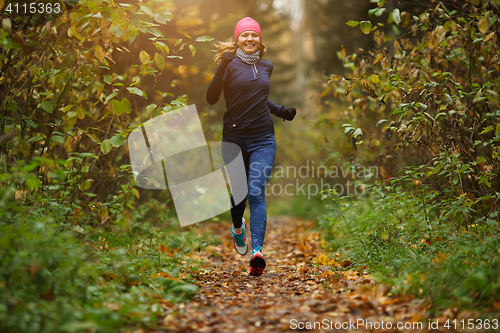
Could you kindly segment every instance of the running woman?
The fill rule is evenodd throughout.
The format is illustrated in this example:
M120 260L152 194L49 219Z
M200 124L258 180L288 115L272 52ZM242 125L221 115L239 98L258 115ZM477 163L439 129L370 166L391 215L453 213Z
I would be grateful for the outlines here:
M293 120L296 114L296 109L277 105L268 99L270 88L270 77L273 70L273 64L263 58L266 49L261 40L261 29L259 23L249 17L245 17L235 25L234 40L230 39L226 42L218 42L215 58L216 70L207 92L207 102L211 105L217 103L223 90L227 109L223 118L223 133L222 142L230 142L236 144L240 147L244 162L248 187L248 200L250 208L250 228L252 243L252 248L249 260L250 264L250 275L261 275L266 267L266 263L262 251L266 229L267 219L265 196L265 189L274 161L276 153L276 143L272 118L270 113L289 121ZM246 223L243 216L246 205L246 199L231 208L232 228L232 236L236 251L241 255L245 255L248 251L248 241L246 235Z

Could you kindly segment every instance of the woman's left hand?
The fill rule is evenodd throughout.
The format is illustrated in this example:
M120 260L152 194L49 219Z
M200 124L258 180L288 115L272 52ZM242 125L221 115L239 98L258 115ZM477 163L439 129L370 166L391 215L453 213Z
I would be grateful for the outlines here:
M294 118L296 114L296 109L294 108L284 108L281 112L282 114L282 118L288 120L288 121L292 121Z

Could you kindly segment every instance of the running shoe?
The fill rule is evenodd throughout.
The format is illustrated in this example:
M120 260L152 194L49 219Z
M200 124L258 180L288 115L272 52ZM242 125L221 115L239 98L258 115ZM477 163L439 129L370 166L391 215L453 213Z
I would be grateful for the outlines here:
M250 261L250 275L254 276L258 276L262 275L264 270L266 266L266 262L262 254L262 247L258 246L260 247L255 247L252 249L249 261Z
M238 234L237 235L234 231L234 224L232 227L232 236L234 244L234 246L238 254L243 255L245 255L248 251L248 241L246 237L246 222L244 218L242 218L242 232Z

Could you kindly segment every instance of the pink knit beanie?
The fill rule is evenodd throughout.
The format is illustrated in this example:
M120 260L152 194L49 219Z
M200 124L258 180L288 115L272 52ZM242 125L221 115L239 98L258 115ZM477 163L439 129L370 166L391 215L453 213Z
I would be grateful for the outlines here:
M249 17L246 17L237 22L237 23L235 27L235 41L236 41L239 35L244 31L250 30L258 33L261 39L261 31L259 23L253 19Z

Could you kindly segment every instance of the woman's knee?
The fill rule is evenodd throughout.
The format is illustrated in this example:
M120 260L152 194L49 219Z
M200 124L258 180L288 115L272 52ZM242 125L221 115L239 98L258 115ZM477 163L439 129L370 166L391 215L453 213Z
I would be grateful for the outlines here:
M265 187L254 187L250 186L249 188L248 197L249 202L255 202L263 199L265 195Z

